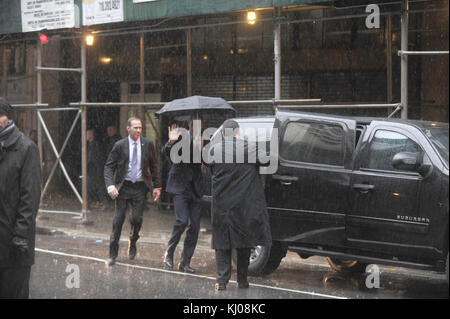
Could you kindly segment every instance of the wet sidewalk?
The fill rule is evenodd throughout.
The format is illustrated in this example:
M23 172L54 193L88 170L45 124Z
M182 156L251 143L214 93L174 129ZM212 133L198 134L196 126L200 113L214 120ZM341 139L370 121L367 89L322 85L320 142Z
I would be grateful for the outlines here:
M39 213L37 219L37 233L40 234L64 233L68 235L93 238L100 240L108 241L111 234L114 214L114 205L112 201L102 210L90 208L87 214L88 224L83 223L80 216L68 214L50 213ZM160 208L154 203L148 200L143 215L143 224L140 233L140 238L138 242L153 243L166 245L169 239L175 219L173 209ZM211 248L211 228L209 216L202 216L201 221L201 227L198 242L198 247ZM60 199L57 203L41 205L41 209L76 212L80 212L80 205L67 199ZM128 241L130 230L129 216L130 212L129 207L128 215L123 225L121 237L121 242ZM182 248L184 237L184 233L179 245Z

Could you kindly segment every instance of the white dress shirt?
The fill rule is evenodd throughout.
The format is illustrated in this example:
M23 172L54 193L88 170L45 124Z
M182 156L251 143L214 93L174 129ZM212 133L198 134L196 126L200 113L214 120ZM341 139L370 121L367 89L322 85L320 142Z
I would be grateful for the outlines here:
M131 173L132 158L133 154L134 143L137 143L137 177L136 181L143 181L142 175L141 160L141 148L140 137L137 141L132 140L130 136L128 136L129 146L129 163L127 173L125 180L131 181L130 175Z
M136 181L143 181L141 163L141 143L140 138L136 141L132 140L129 135L128 137L129 147L129 162L127 172L125 179L126 180L131 181L130 175L131 171L131 165L133 153L134 144L132 143L137 143L137 168L138 166L137 173L137 177ZM108 185L107 188L108 192L116 185Z

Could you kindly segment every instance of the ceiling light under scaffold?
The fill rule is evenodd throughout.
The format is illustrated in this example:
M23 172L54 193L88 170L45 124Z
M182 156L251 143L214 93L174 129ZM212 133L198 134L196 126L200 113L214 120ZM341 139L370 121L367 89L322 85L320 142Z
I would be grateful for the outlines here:
M86 45L91 46L94 44L94 36L90 34L85 37Z
M254 11L248 11L247 13L247 17L248 23L253 25L254 23L255 25L256 17L256 12Z

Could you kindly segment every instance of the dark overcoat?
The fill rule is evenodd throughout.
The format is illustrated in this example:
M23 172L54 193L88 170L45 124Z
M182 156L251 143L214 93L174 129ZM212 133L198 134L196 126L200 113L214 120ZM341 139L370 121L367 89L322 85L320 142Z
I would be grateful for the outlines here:
M103 171L105 160L103 156L101 145L97 140L87 141L87 161L88 191L90 193L95 193L99 189L105 190Z
M194 151L194 145L192 140L189 136L189 149L190 151L189 162L172 163L168 176L165 192L176 195L192 193L194 195L198 198L202 197L204 192L203 185L202 170L202 166L201 162L197 163L195 162L193 157ZM170 154L172 149L176 144L181 142L181 135L179 141L172 145L168 142L162 147L161 152L162 156L167 156L170 160ZM181 156L182 152L182 147L178 151L178 155Z
M23 266L29 266L34 264L35 236L35 220L39 207L41 192L41 171L39 151L35 143L25 136L14 126L5 138L0 143L0 267ZM20 255L13 254L12 241L14 237L24 240L28 243L28 248L26 254L22 254L17 258L13 257Z
M259 163L249 162L249 154L256 153L256 149L252 150L245 141L233 139L225 139L221 142L211 147L210 155L216 154L215 158L219 160L218 151L222 156L221 163L216 160L208 159L212 177L212 249L225 249L253 247L258 245L269 246L272 242L263 184L259 171ZM233 163L224 163L226 158L235 154L237 149L243 150L245 154L244 163L238 163L235 156Z

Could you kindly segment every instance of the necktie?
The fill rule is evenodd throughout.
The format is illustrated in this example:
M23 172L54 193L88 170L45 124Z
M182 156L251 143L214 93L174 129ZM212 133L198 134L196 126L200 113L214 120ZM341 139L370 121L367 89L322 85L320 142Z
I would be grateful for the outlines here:
M131 167L130 178L133 183L135 183L137 178L137 169L138 171L137 164L137 144L135 141L133 144L133 152L131 162Z

